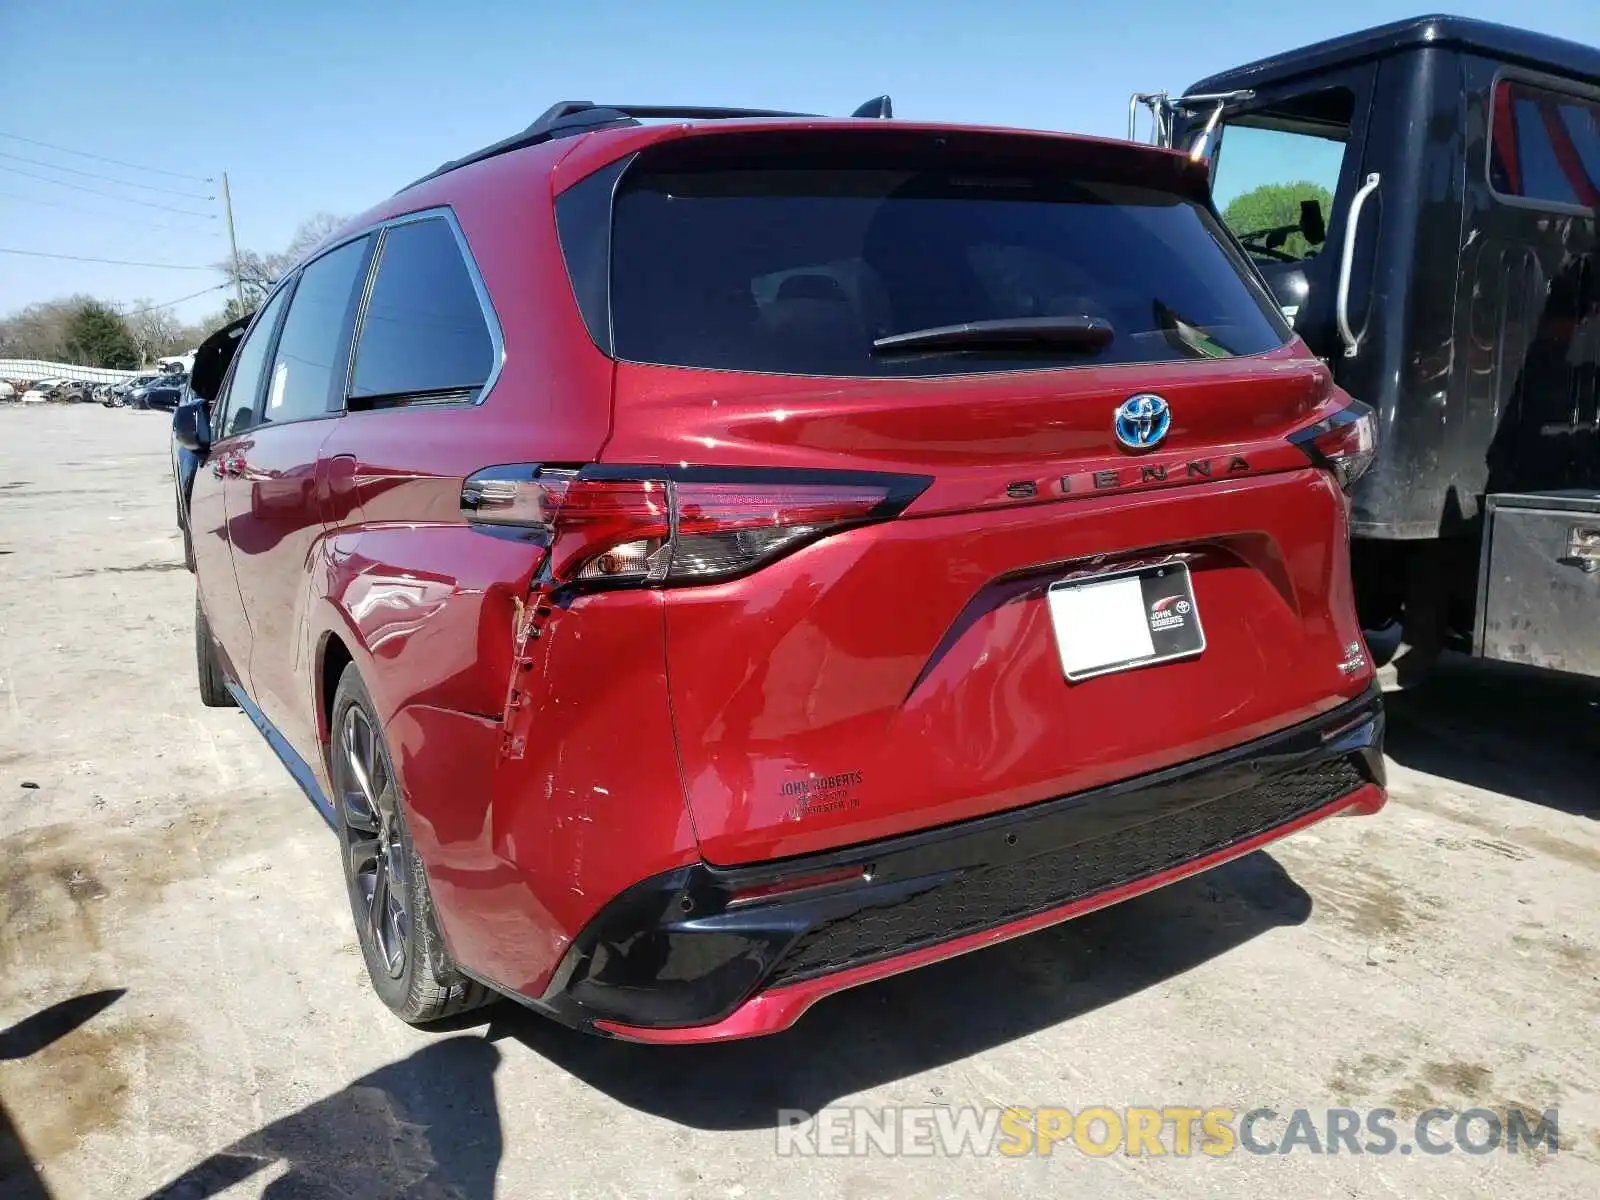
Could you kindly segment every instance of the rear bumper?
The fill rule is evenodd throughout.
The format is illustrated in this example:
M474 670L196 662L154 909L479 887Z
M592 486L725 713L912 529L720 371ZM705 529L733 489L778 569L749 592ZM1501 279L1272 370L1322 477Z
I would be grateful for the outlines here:
M612 900L575 939L537 1006L565 1021L607 1035L660 1043L712 1041L776 1032L793 1024L812 1003L828 994L1014 937L1153 889L1229 860L1332 814L1374 812L1384 804L1381 702L1375 690L1310 722L1171 769L984 818L836 851L737 868L695 864L642 881Z

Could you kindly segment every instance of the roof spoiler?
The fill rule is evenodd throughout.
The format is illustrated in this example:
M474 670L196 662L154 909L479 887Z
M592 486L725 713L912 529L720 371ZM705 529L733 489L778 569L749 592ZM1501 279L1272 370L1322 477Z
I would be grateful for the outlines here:
M690 106L596 104L590 101L561 101L551 106L523 131L457 159L446 162L432 172L408 184L402 191L464 166L540 143L601 129L636 125L647 119L710 120L752 118L820 118L820 114L761 109ZM888 119L893 117L891 97L881 94L852 111L852 118Z

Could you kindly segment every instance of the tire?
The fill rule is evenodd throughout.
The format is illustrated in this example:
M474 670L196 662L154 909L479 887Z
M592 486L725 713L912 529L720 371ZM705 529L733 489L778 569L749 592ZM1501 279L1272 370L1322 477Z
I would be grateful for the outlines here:
M209 626L202 607L197 589L195 603L195 647L198 683L201 700L205 706L216 708L237 707L236 703L226 685Z
M353 664L345 668L335 691L330 724L329 771L343 869L358 939L372 986L386 1006L408 1024L424 1024L460 1014L485 1004L493 996L486 988L461 976L449 959L438 928L423 866L410 837L391 759L374 706Z

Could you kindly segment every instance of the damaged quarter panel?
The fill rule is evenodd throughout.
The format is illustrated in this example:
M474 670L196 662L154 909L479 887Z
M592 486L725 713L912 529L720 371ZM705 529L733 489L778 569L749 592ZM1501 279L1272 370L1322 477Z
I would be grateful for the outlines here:
M315 671L307 690L318 697L319 737L328 740L326 706L345 652L366 681L389 738L413 836L451 957L499 984L537 995L571 937L609 897L647 873L694 860L695 842L682 797L668 711L662 600L658 594L600 596L553 610L529 645L527 739L520 759L503 753L503 728L517 627L544 552L536 543L492 536L463 523L461 497L463 478L530 442L520 407L503 380L483 406L358 412L347 414L324 455L354 458L348 499L335 507L316 564ZM541 429L543 457L594 457L600 432L575 421L571 429ZM656 850L643 863L640 845Z
M411 828L452 957L504 985L537 995L571 937L607 899L645 874L694 861L697 847L679 786L668 705L662 598L656 593L591 597L551 610L527 648L527 742L520 758L505 754L502 716L512 665L513 632L541 552L529 544L490 537L461 525L379 526L331 537L326 564L332 636L349 646L383 716L407 802ZM657 848L648 862L641 862L640 846Z
M539 995L569 941L610 899L641 878L698 860L697 843L680 782L667 689L663 596L649 591L587 596L549 610L528 647L526 741L521 757L504 754L497 766L488 821L492 857L527 889L529 907L548 918L538 929L552 936L536 942L516 923L509 887L475 897L473 910L485 929L521 929L522 952L513 954L509 939L480 953L499 958L497 979L529 995Z

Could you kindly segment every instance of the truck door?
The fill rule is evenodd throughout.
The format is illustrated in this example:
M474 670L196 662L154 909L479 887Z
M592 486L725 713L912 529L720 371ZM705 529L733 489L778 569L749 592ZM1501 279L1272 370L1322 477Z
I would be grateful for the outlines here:
M1382 185L1369 186L1364 152L1376 67L1370 63L1256 89L1253 98L1226 110L1211 154L1214 201L1226 224L1243 243L1277 297L1286 316L1313 351L1328 360L1341 384L1359 396L1363 395L1345 361L1347 340L1341 337L1339 299L1345 250L1351 251L1343 319L1361 351L1373 332L1366 329L1373 251L1382 202ZM1179 146L1204 123L1204 113L1176 129Z

